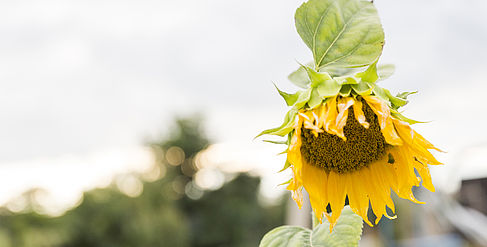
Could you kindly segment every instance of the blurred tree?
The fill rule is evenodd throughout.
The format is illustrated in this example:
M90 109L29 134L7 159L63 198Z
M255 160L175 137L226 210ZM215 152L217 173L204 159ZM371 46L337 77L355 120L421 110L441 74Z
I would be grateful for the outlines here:
M187 215L191 218L192 236L191 246L198 247L230 246L235 247L256 247L263 235L274 227L283 224L284 212L284 206L279 206L263 208L258 202L257 193L260 182L260 178L254 177L244 174L240 174L239 176L219 190L206 193L201 199L196 201L182 200Z
M85 193L83 203L60 217L52 218L34 213L36 201L31 200L32 196L26 194L29 205L23 213L14 214L4 209L0 214L0 247L37 247L42 246L85 247L120 247L139 246L198 247L221 246L244 247L257 246L260 239L271 228L283 224L284 212L284 205L263 207L258 200L258 190L261 179L244 174L239 174L217 191L206 191L197 199L188 197L187 190L188 186L193 186L192 177L197 171L194 161L195 155L209 145L209 140L204 136L199 118L176 119L176 125L166 140L152 144L159 169L165 171L164 176L152 182L143 182L143 193L137 197L130 197L120 192L114 184L108 188L93 190ZM180 164L169 165L167 153L172 147L185 152Z

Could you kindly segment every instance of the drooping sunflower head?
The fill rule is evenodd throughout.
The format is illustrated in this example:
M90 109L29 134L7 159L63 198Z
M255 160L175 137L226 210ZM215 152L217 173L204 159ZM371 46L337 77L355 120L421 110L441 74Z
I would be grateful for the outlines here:
M352 210L363 218L365 222L372 225L367 216L369 201L376 218L376 224L384 216L392 219L396 216L387 214L387 207L394 215L394 204L391 198L391 189L400 197L419 203L411 192L412 187L422 185L429 190L434 191L429 172L428 165L436 165L440 164L429 151L435 147L409 126L417 121L406 118L397 111L400 105L405 105L407 93L393 96L388 90L381 88L374 83L365 81L360 74L345 80L361 81L355 84L340 84L336 95L329 97L321 96L320 85L330 88L329 83L338 83L331 76L317 85L293 95L279 91L289 105L293 106L286 116L284 124L277 128L264 131L262 134L273 134L288 137L287 160L285 168L292 168L293 177L286 188L292 191L294 200L301 206L303 187L308 192L313 209L320 221L324 215L329 219L331 230L339 217L347 197ZM322 73L307 68L310 82ZM365 73L378 73L373 69L369 69ZM313 103L313 97L318 97L317 103ZM331 215L326 209L331 209ZM415 171L421 176L418 178Z
M330 222L330 231L335 224L347 199L352 210L363 218L368 224L373 225L366 216L370 206L376 217L376 224L383 217L394 218L394 204L391 198L391 189L400 197L419 203L411 192L412 187L421 185L434 192L428 166L440 164L430 152L431 148L440 151L410 127L417 122L402 115L398 109L408 103L407 98L411 93L406 92L393 96L390 91L376 84L391 75L394 69L392 65L377 65L384 43L384 34L376 9L370 1L358 0L308 0L297 9L295 17L297 30L302 39L311 50L314 58L312 65L303 65L288 77L292 83L304 89L292 94L277 90L291 108L286 115L283 124L279 127L263 131L260 135L275 135L285 137L287 159L284 169L291 168L293 176L286 188L292 192L293 199L301 206L303 200L302 191L303 187L308 192L313 210L320 221L325 215ZM392 214L388 214L387 207Z

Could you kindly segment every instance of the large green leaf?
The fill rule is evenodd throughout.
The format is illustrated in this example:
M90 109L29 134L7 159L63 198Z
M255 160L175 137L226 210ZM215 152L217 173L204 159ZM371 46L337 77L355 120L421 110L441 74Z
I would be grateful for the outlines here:
M350 247L358 246L358 242L362 233L363 222L361 217L353 213L353 212L348 206L344 208L338 221L331 234L329 230L329 223L325 218L323 223L319 225L313 230L308 229L296 226L282 226L274 229L267 233L262 240L259 247L343 247L341 246Z
M362 232L363 225L363 221L361 217L357 215L347 206L343 210L337 223L333 229L333 233L330 233L329 228L330 225L328 221L325 221L313 230L312 237L312 246L317 247L340 247L344 246L349 247L357 246L361 236Z
M368 65L372 63L380 56L384 42L384 33L376 9L373 4L368 1L360 0L310 0L299 7L295 15L296 27L299 34L306 44L312 51L316 68L320 69L327 66L359 67Z
M259 247L309 247L313 246L311 242L311 230L302 227L294 226L282 226L274 229L267 233L261 241Z

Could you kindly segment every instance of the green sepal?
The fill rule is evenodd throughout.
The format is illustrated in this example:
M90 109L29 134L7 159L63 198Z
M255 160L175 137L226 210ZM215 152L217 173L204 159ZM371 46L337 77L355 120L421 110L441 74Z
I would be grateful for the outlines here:
M279 186L286 185L290 183L292 180L292 178L287 181L280 184L277 185ZM279 172L286 170L284 169Z
M361 81L357 84L352 84L351 87L358 95L370 95L373 91L375 87L374 87L375 85L374 84L363 81Z
M389 90L385 89L383 89L384 92L387 96L390 102L391 102L392 108L397 110L399 108L407 104L408 102L408 101L402 98L397 97L392 95Z
M324 82L317 86L318 93L319 93L322 98L323 96L323 98L336 96L339 92L342 86L335 79L331 79Z
M326 72L330 74L330 76L334 77L348 77L353 75L362 69L360 68L352 68L346 67L348 68L337 66L328 66L326 67L321 69L320 72Z
M316 88L313 88L311 92L310 100L308 101L308 105L310 109L313 109L320 105L322 103L323 99Z
M271 135L284 136L286 135L293 130L294 119L295 119L297 112L298 112L296 108L292 108L286 115L284 119L284 121L282 125L276 128L268 129L263 131L254 138L257 138L263 135Z
M397 111L398 110L391 109L391 115L396 118L402 121L406 122L410 124L424 123L428 123L427 122L414 120L406 117Z
M358 79L353 76L350 76L346 77L338 77L333 79L336 79L340 84L345 85L349 85L358 84L360 81L360 79Z
M291 164L287 159L284 166L279 172L277 173L282 172L287 169L291 166ZM290 179L289 181L291 181ZM282 185L281 183L280 185Z
M297 100L296 101L295 105L294 103L294 108L299 109L303 108L310 99L312 90L312 88L308 88L307 90L301 91L298 92L299 95Z
M362 82L363 81L373 83L377 81L379 78L379 76L377 72L377 64L378 60L377 60L369 66L365 71L357 73L355 76L356 78L360 78Z
M340 90L339 94L344 97L349 96L351 92L352 88L352 86L350 85L343 85L341 89Z
M316 87L316 86L321 84L326 81L332 79L332 77L326 72L318 72L308 67L303 65L303 66L306 70L308 74L309 78L311 82L311 87Z
M308 88L311 82L305 68L302 66L299 67L299 68L288 76L288 79L295 85L301 88Z
M395 71L395 65L391 64L381 64L383 65L379 65L377 68L379 78L378 81L381 81L386 79L393 75L393 74Z
M288 141L287 140L285 141L280 141L268 140L264 140L262 141L274 144L281 144L288 145Z
M290 94L280 90L274 83L274 85L275 87L279 93L284 99L287 105L290 106L294 105L298 99L299 95L299 93Z
M407 100L407 97L410 95L418 93L418 91L413 91L415 92L405 92L397 94L396 97L401 98Z
M389 103L390 103L388 95L386 93L383 88L379 87L380 86L375 86L373 89L373 93L378 97L383 100Z

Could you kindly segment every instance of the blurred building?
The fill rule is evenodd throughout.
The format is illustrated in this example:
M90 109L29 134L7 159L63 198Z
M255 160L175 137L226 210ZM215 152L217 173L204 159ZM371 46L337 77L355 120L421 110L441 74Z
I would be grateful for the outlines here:
M484 178L470 179L466 180L462 180L458 198L459 202L463 205L474 209L487 215L487 179L485 176Z

